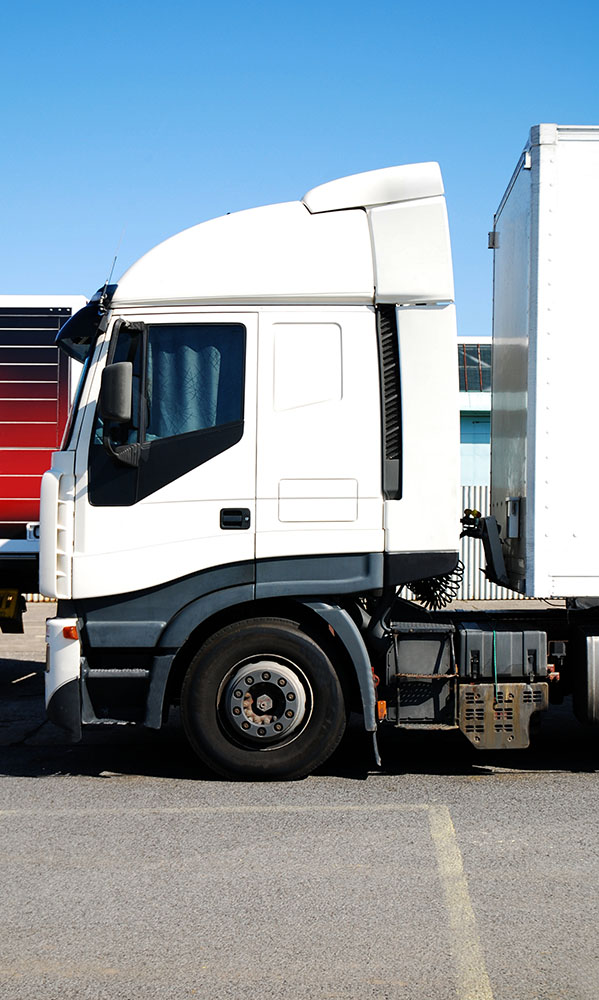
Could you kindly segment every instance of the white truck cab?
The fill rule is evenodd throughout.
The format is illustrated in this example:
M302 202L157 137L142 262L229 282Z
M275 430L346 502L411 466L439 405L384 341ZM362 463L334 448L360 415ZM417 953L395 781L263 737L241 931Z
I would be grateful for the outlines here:
M454 592L459 566L459 407L451 253L443 187L438 164L422 163L357 174L312 189L299 201L241 212L198 225L160 244L134 264L115 286L105 287L61 329L57 342L84 366L67 436L42 482L40 576L42 593L58 599L58 617L48 624L47 706L49 715L78 739L83 724L140 722L159 729L172 704L180 704L185 732L199 757L222 776L287 779L307 774L327 758L341 739L349 710L358 709L375 738L379 724L458 727L478 748L528 746L530 716L545 707L564 655L558 623L469 621L438 611ZM464 530L484 537L491 576L506 583L496 520L469 512ZM397 597L407 584L419 604Z
M247 759L250 773L277 772L276 758L283 756L282 774L302 773L330 751L341 731L338 718L316 736L317 751L306 752L319 708L315 684L299 654L271 652L268 629L287 628L294 641L316 645L322 632L352 661L346 645L363 641L347 603L394 591L410 581L448 575L457 568L458 466L456 338L450 241L439 165L426 163L384 169L338 180L311 190L301 201L244 211L195 226L155 247L128 270L115 288L105 289L61 331L60 346L86 364L69 434L42 483L41 590L59 601L58 619L52 628L47 693L48 711L78 734L80 723L127 716L159 727L170 696L191 702L189 669L199 651L225 630L243 628L264 652L261 674L277 675L277 688L291 687L304 711L268 734L241 710L250 731L236 728L235 704L220 727ZM336 680L337 686L361 689L374 728L371 666L363 649L361 673ZM236 768L199 748L203 756L228 773ZM262 693L240 683L246 703ZM232 663L218 682L230 686Z

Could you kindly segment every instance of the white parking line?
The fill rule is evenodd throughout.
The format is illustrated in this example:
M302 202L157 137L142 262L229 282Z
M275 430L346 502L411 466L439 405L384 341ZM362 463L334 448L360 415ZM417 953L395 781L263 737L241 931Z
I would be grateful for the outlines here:
M248 805L131 807L64 809L1 809L0 816L5 818L38 815L46 817L120 816L261 814L325 813L362 812L371 815L377 813L426 813L449 918L450 935L449 944L455 965L457 1000L494 1000L482 952L462 859L449 809L443 805L377 803L373 804L313 805Z
M475 917L471 903L461 855L449 809L441 805L429 806L428 815L431 835L435 848L439 872L443 887L451 931L451 946L457 974L457 992L460 1000L494 1000L478 936Z

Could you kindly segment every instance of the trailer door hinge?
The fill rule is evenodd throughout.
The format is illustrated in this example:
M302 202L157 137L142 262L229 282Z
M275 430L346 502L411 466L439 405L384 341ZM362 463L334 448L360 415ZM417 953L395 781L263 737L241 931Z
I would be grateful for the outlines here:
M499 233L495 230L488 233L488 249L499 249Z

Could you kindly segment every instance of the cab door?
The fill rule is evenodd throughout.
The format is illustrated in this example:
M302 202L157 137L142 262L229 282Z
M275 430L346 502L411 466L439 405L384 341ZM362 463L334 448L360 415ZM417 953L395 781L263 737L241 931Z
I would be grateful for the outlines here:
M384 546L381 483L381 431L378 354L374 311L369 307L291 308L262 315L260 328L257 469L257 586L260 582L260 561L317 555L326 559L328 580L335 572L334 555L382 553Z
M130 361L133 369L133 418L125 426L103 421L97 407L103 364L97 364L77 450L73 598L140 591L212 569L238 567L245 583L254 563L257 315L232 313L165 314L123 316L112 324L106 362Z

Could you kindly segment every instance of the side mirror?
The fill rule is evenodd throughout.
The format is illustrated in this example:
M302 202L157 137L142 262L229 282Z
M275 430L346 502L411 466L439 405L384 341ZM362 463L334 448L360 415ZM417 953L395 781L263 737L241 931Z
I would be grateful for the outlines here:
M103 420L123 424L130 423L132 418L132 391L133 369L132 362L125 361L108 365L102 372L101 386L99 398L99 412Z

